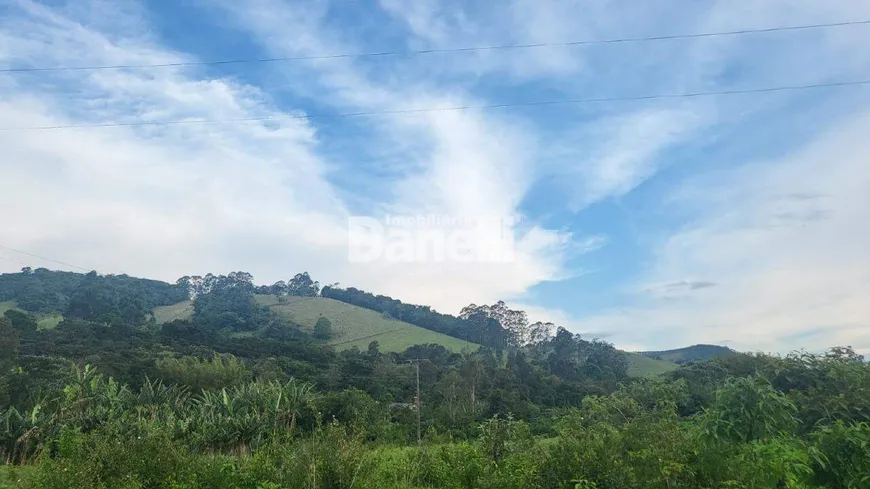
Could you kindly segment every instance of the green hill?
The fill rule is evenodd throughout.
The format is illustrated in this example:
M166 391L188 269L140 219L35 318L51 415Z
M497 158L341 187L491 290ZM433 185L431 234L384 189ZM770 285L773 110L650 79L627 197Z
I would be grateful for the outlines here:
M401 321L386 317L374 311L328 298L320 297L279 297L270 295L257 295L257 301L305 328L311 328L321 316L329 319L336 335L331 344L339 349L348 349L355 346L364 350L371 341L378 341L381 351L400 352L413 345L433 343L439 344L452 351L476 350L479 345L426 329ZM654 376L676 369L677 365L669 361L654 359L639 353L626 352L629 363L628 374L634 377ZM171 305L154 308L155 318L158 324L191 317L193 313L192 301L184 301Z
M39 329L49 329L53 328L63 320L63 317L59 314L36 314L37 320L37 325ZM20 310L14 301L7 301L3 302L0 302L0 316L2 316L7 310L16 309Z
M628 359L628 375L632 377L644 377L655 376L677 369L678 365L669 361L651 358L641 353L630 352L626 352Z
M736 354L735 351L723 346L698 344L691 346L677 349L660 351L652 351L640 352L644 356L653 359L662 360L678 364L703 361L709 360L716 357L727 356Z
M276 296L266 295L257 295L257 302L268 307L305 328L311 328L321 316L330 320L336 337L330 343L338 349L348 349L355 346L363 350L373 341L378 341L381 351L402 351L413 345L435 343L455 352L466 350L471 351L478 349L479 345L412 325L405 322L385 317L377 312L324 297L284 297L280 299ZM155 319L158 324L192 317L193 309L191 301L184 301L168 306L154 308Z
M385 317L377 312L324 297L286 297L279 301L277 296L257 296L257 301L305 328L311 328L321 316L329 319L336 336L331 343L338 349L347 349L355 346L364 349L373 341L378 341L382 351L401 351L413 345L420 344L437 343L454 352L466 350L473 351L479 348L479 345L412 325L402 321Z

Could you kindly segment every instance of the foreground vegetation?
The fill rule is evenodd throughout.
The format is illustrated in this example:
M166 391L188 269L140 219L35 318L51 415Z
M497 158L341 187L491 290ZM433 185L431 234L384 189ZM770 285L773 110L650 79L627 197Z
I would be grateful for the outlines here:
M624 489L815 488L870 488L870 366L849 348L835 348L822 355L799 352L785 357L737 354L684 364L655 378L630 378L628 357L608 344L583 339L560 328L553 336L528 327L520 313L498 306L468 307L464 319L426 315L426 309L397 309L450 324L482 328L466 333L504 347L454 353L440 345L418 345L399 352L382 352L377 342L339 352L330 345L335 333L326 317L302 326L256 301L263 291L242 274L177 284L143 283L128 278L58 275L46 271L17 274L4 284L0 277L0 298L38 307L41 312L7 311L0 320L0 460L0 487L19 488L573 488ZM159 323L148 316L153 307L171 306L192 283L194 288L191 317ZM299 274L282 304L291 311L298 297L313 297L313 282ZM63 310L66 319L51 330L39 330L35 316ZM416 410L418 368L422 410Z
M610 396L586 396L578 406L539 414L529 421L498 414L479 422L466 438L441 432L437 423L429 425L421 447L408 443L412 416L403 417L359 390L318 394L306 383L256 380L193 394L187 387L146 380L138 390L122 385L90 368L77 369L59 395L22 408L10 407L4 412L0 451L9 465L0 483L10 487L67 488L71 487L264 488L423 488L570 488L781 488L864 488L870 480L870 427L868 423L868 366L847 350L836 350L825 356L794 355L784 359L746 357L743 365L710 363L681 371L679 380L639 379L623 384ZM723 377L714 391L707 383L709 374L757 366L761 375Z

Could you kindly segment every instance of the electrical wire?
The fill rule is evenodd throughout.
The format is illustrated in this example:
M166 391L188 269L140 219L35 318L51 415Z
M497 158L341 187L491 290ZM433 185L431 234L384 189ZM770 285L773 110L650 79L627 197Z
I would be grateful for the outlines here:
M455 53L542 48L547 47L565 47L610 44L649 42L671 40L692 39L790 31L830 28L870 24L870 20L855 20L850 21L752 29L699 33L589 40L578 40L574 41L524 44L512 44L432 49L387 51L359 53L322 54L298 56L203 61L170 62L166 63L81 66L11 68L0 68L0 73L20 73L130 69L206 66L319 60L412 56L441 53Z
M0 245L0 249L4 249L12 252L21 254L47 261L62 265L84 271L89 273L91 270L75 265L65 262L49 258L39 255L35 254L25 251L16 249L2 245Z
M642 101L666 99L692 98L776 92L869 85L870 79L860 80L811 84L714 91L709 91L669 94L659 94L555 100L489 104L476 104L459 106L352 112L272 116L226 119L205 119L117 122L44 126L28 126L0 128L0 132L4 132L92 128L158 126L198 124L233 123L258 122L289 120L302 120L390 115L402 115L438 112L451 112L478 109L492 109L565 105L630 101Z

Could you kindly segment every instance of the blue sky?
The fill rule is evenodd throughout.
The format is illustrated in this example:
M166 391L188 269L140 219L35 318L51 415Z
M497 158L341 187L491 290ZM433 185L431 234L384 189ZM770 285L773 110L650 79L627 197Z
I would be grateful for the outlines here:
M0 74L0 128L149 121L275 117L266 122L14 131L0 131L0 200L4 213L0 244L105 273L123 273L172 280L182 275L245 269L267 284L305 270L324 283L340 282L456 314L466 304L504 300L544 320L633 349L662 349L701 342L725 344L741 350L785 351L845 344L870 353L870 88L865 86L726 96L305 119L284 117L606 97L732 90L870 79L870 25L653 42L218 65ZM542 43L724 31L870 19L870 4L860 1L672 1L508 0L500 3L451 0L303 1L5 1L0 9L0 66L7 67L130 65ZM435 215L488 219L519 215L515 260L505 263L352 263L347 260L348 216ZM59 264L0 249L0 271L15 271L23 264L63 269Z

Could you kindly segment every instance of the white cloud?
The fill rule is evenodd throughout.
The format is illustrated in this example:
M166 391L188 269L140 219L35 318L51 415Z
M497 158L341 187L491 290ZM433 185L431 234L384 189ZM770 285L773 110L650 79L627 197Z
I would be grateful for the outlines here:
M592 127L585 128L576 138L588 142L588 146L580 147L568 144L558 152L556 171L572 189L573 197L571 204L574 210L580 210L589 205L605 199L624 195L655 174L666 162L659 157L661 153L700 131L708 120L700 115L697 110L667 108L649 109L602 118Z
M679 344L731 342L737 349L785 351L794 348L816 349L848 343L865 352L870 351L870 305L864 292L870 288L870 264L865 251L870 248L870 228L859 223L870 222L870 145L866 137L870 127L870 114L865 114L835 128L789 156L775 162L756 162L691 182L699 187L686 193L672 205L696 207L700 214L698 221L670 237L657 249L655 265L636 287L637 303L627 309L584 318L583 323L595 329L613 331L620 341L656 348ZM709 283L710 287L691 288L692 283ZM678 283L686 287L667 287Z
M504 4L500 8L460 1L438 1L381 0L380 4L386 11L405 24L413 35L408 42L411 49L444 49L483 46L528 45L547 43L559 43L572 40L578 35L590 37L594 31L590 16L581 15L587 9L578 2L569 2L545 0L515 0ZM583 56L573 47L551 47L514 50L507 55L501 50L485 50L454 55L448 62L436 62L442 73L472 73L477 75L503 73L522 81L549 76L561 77L579 73L583 68Z
M743 99L651 102L551 108L552 112L474 110L360 118L339 130L317 120L43 131L0 132L0 204L6 210L0 243L84 266L171 280L182 274L247 269L261 281L277 280L306 269L323 282L340 282L456 313L466 303L533 302L526 293L536 284L573 276L571 258L613 242L610 236L578 236L541 225L542 216L521 216L531 187L545 181L543 192L571 191L565 203L579 213L595 203L626 196L677 161L670 150L721 138L753 138L749 120L795 122L785 111L797 107L809 122L834 119L831 113L847 109L804 104L798 93ZM691 41L505 51L374 59L336 59L268 64L258 75L223 77L205 68L134 69L30 74L0 74L0 127L116 121L269 117L316 111L372 111L464 105L519 100L631 95L816 82L857 77L867 65L864 31L845 28ZM709 178L668 198L700 217L655 248L654 266L631 287L638 300L623 309L573 318L573 312L526 306L537 316L627 344L667 347L685 343L735 341L745 348L778 348L824 327L829 340L860 338L867 311L855 292L867 286L861 252L868 239L856 224L866 217L865 159L857 121L848 136L834 132L786 161L764 159L739 170L710 168ZM221 11L221 34L243 36L245 45L259 45L264 56L297 56L376 51L391 47L415 49L556 42L747 28L865 18L870 12L867 2L668 2L660 3L515 0L496 10L485 2L383 0L379 18L399 20L373 42L363 34L377 29L336 24L329 1L285 2L254 0L240 8L237 2L202 3L204 17ZM0 21L0 63L18 66L164 63L197 59L166 46L146 20L147 3L76 2L58 10L21 0ZM440 214L487 219L519 215L530 225L518 226L517 261L511 264L350 265L346 258L346 217L353 214ZM5 271L18 268L14 255L0 264ZM762 140L753 149L771 153Z
M528 287L560 273L562 244L568 236L534 227L519 237L516 262L505 264L418 264L400 267L351 265L346 259L346 217L350 214L327 174L339 163L324 159L318 130L307 122L294 120L264 124L198 124L136 128L90 128L50 131L0 132L6 156L2 162L2 206L17 209L0 232L2 244L107 272L122 272L171 280L183 274L246 269L263 282L284 278L304 269L326 282L336 281L453 311L473 300L489 300L523 294ZM283 115L256 86L206 77L194 70L168 68L157 70L112 70L58 75L45 84L29 85L22 75L1 79L7 95L0 105L0 127L55 125L110 120L220 119ZM411 120L388 121L385 128L396 137L413 135L422 141L419 160L407 164L405 179L394 182L396 199L380 201L380 209L410 213L439 213L480 218L513 215L524 192L530 143L516 125L479 114L438 113ZM23 63L64 65L150 63L189 58L152 42L147 34L128 39L86 28L81 20L23 1L26 16L8 18L3 25L0 57ZM419 100L451 104L453 96L420 86L408 87L402 99L350 64L315 64L309 68L322 77L301 90L335 90L337 106L393 107ZM324 52L331 44L316 12L303 15L266 2L248 11L273 49L292 43L302 52ZM280 22L274 33L261 23L268 18ZM123 13L117 13L119 24L135 23ZM275 38L275 32L290 36L287 44ZM288 22L297 22L301 29L291 29ZM19 47L28 46L24 58Z

